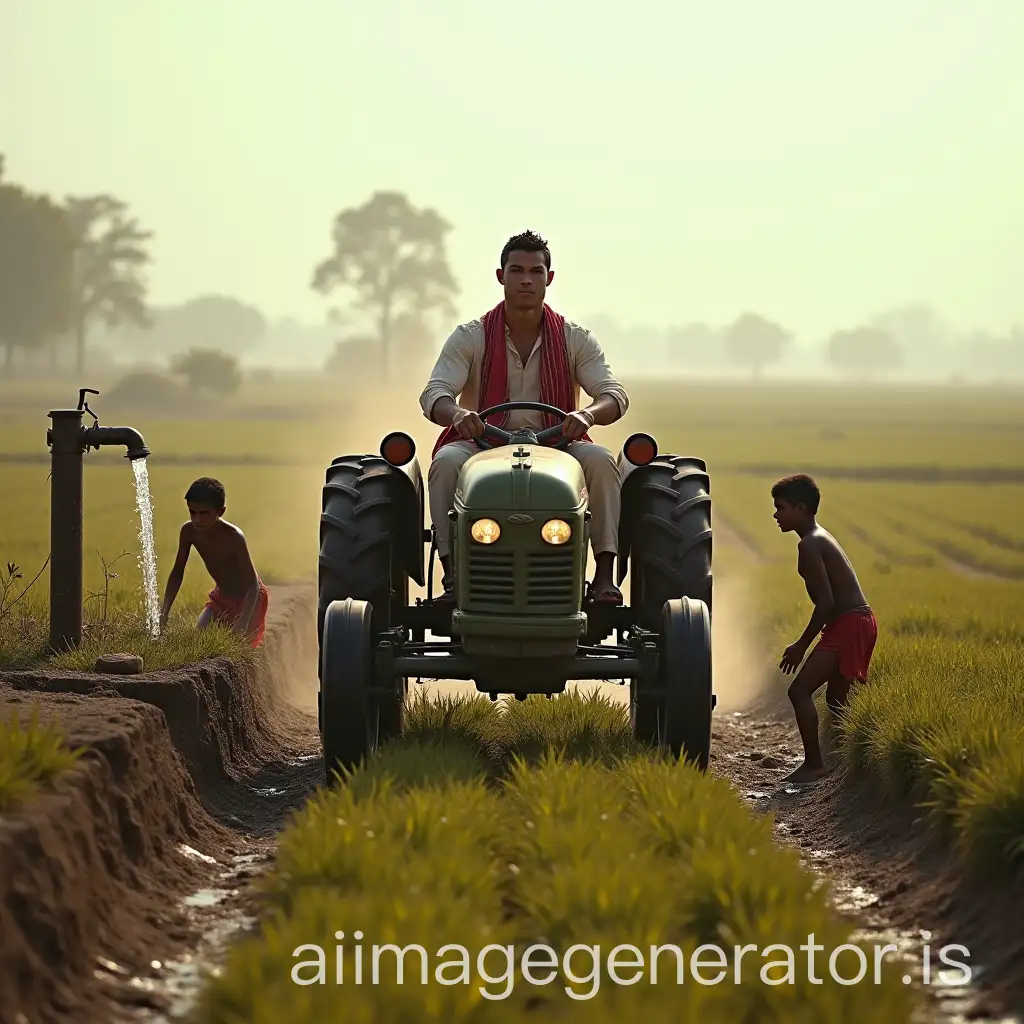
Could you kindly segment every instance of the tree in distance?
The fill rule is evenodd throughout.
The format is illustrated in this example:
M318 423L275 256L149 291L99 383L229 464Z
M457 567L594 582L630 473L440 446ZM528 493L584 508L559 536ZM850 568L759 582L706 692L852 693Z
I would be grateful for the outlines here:
M146 328L150 323L146 302L147 286L143 270L152 261L145 244L152 238L152 232L141 229L136 218L129 216L127 204L108 195L69 197L64 205L71 223L75 241L75 305L76 365L79 374L85 369L88 330L95 321L102 321L109 329L126 323Z
M755 379L761 377L765 366L778 361L793 338L792 334L776 323L757 314L745 312L724 331L727 350L734 362L750 368Z
M902 364L902 351L898 342L890 332L878 327L860 326L855 328L834 331L827 342L827 357L832 364L839 372L869 380L879 375L898 369Z
M171 367L173 373L184 378L188 386L196 392L206 392L217 397L224 397L236 394L242 384L242 374L238 358L218 350L195 348L173 360Z
M373 316L380 344L385 381L389 379L397 325L403 316L425 321L433 314L454 315L453 298L459 290L447 260L446 239L451 227L434 209L414 207L403 193L378 191L361 206L347 209L336 215L332 232L333 253L315 268L311 287L323 295L345 286L355 293L355 305Z
M74 309L73 274L73 236L70 225L61 207L46 196L31 194L21 187L4 181L4 159L0 154L0 345L4 350L4 366L9 369L14 349L28 350L50 345L51 359L55 356L57 338L71 326Z

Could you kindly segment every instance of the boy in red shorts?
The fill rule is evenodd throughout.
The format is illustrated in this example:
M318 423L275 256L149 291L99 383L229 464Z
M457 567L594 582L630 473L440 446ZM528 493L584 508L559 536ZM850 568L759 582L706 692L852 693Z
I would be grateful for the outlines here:
M184 495L191 519L181 527L177 555L167 581L161 617L161 629L165 626L171 608L181 586L190 550L194 546L216 585L197 622L197 628L203 629L212 622L224 624L249 640L254 649L263 641L269 599L267 588L259 578L253 565L244 535L240 529L222 518L226 508L224 487L219 481L205 476L195 481Z
M800 639L786 648L779 666L786 674L800 669L788 691L804 746L804 763L782 781L798 783L816 780L827 774L820 747L814 693L825 683L827 705L837 716L846 707L852 682L865 682L877 635L877 623L849 559L837 541L815 521L820 501L820 490L812 478L800 473L777 481L771 491L776 511L774 517L781 531L798 533L798 571L815 606L812 616ZM820 633L820 639L801 668L800 666L812 641Z

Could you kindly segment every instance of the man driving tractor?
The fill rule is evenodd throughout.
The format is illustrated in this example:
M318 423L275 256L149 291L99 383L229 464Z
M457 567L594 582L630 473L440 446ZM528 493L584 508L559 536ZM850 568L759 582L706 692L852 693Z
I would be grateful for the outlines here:
M455 604L455 589L447 524L461 467L480 450L473 441L483 436L486 426L477 411L510 401L542 402L568 412L562 423L562 437L571 440L567 450L582 465L592 512L591 541L596 567L588 598L596 602L621 604L622 596L614 581L620 509L620 473L612 452L592 441L587 433L593 426L612 424L628 409L628 395L614 375L594 334L553 311L544 298L554 276L548 243L530 230L508 240L495 276L504 289L504 300L477 320L456 327L446 341L419 400L425 416L444 428L435 446L428 474L429 505L443 574L443 593L437 603ZM535 430L553 426L558 420L537 410L511 410L493 423L509 431L528 426ZM586 409L578 409L581 388L593 401Z

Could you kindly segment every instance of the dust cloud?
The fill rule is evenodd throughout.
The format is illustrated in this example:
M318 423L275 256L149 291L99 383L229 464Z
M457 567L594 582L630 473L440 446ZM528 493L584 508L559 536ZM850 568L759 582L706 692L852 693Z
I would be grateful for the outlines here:
M713 600L712 653L713 688L717 696L716 715L762 708L777 701L779 697L772 673L767 670L764 644L759 639L750 610L751 598L748 579L740 574L732 573L715 579ZM617 702L629 704L629 686L600 682L581 682L569 686L583 692L598 692ZM628 579L622 586L624 600L629 601Z

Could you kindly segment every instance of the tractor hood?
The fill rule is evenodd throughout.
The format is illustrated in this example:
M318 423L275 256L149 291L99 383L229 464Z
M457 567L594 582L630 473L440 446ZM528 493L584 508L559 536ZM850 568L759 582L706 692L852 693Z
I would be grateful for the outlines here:
M576 459L567 453L543 446L514 444L473 455L462 467L456 492L456 503L468 509L555 510L577 511L588 499L582 467Z

